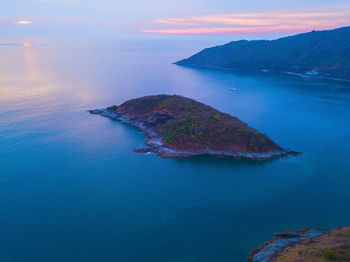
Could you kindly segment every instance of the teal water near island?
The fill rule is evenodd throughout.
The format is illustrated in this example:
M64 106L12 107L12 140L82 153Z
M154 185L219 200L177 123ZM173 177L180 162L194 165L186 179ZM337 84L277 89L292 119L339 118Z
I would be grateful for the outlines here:
M350 224L350 163L349 159L350 137L350 87L348 83L269 73L214 70L176 66L171 63L186 57L204 47L204 43L163 40L146 40L93 42L46 41L41 39L37 44L1 44L0 49L0 245L0 259L5 262L40 261L107 261L138 262L151 261L168 262L245 261L251 249L271 238L274 232L303 227L332 227ZM131 98L160 93L178 94L193 98L239 118L283 146L302 152L301 156L268 161L237 160L226 158L198 157L190 159L162 159L152 154L136 154L133 149L142 147L145 137L141 131L116 121L89 114L85 110L118 104Z

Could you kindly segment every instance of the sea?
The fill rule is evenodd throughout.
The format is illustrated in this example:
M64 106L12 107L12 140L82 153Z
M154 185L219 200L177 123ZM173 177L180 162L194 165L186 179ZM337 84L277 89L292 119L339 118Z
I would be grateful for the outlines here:
M167 39L39 39L29 37L23 40L3 41L0 45L0 261L5 262L96 262L245 262L252 249L273 238L275 232L306 227L332 228L350 224L350 84L346 82L278 73L212 69L179 66L172 63L217 43L213 42ZM87 110L116 105L133 98L156 94L175 94L192 98L238 118L263 133L282 146L303 153L299 156L262 161L202 156L184 159L163 159L154 154L137 154L132 150L144 147L145 136L139 129L96 115L90 115Z

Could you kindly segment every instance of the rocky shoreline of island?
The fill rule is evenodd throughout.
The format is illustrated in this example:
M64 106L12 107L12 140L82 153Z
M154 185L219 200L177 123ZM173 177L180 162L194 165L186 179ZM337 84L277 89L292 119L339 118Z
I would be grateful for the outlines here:
M275 238L262 244L261 246L257 248L252 250L249 259L248 257L248 262L270 262L279 257L280 257L283 250L296 244L302 240L300 239L311 239L322 235L326 233L330 232L330 230L319 229L313 228L305 228L299 230L291 231L289 230L277 233L274 234Z
M346 261L350 261L350 226L330 229L306 228L294 231L286 231L279 233L275 233L275 238L261 245L259 248L252 250L247 262L277 262L281 261L288 262L307 262Z
M231 157L239 159L265 160L283 157L286 157L290 155L298 155L301 153L290 150L284 149L278 151L266 153L245 153L237 151L231 151L233 152L214 150L209 148L198 150L187 151L175 149L170 147L164 142L164 138L151 127L147 126L142 122L136 119L130 118L129 116L119 113L114 106L114 110L109 110L109 108L91 110L87 110L92 114L96 114L105 117L110 118L135 127L143 131L148 138L144 143L148 146L147 148L135 149L134 152L141 153L154 153L163 158L185 158L204 155L214 156L221 157Z

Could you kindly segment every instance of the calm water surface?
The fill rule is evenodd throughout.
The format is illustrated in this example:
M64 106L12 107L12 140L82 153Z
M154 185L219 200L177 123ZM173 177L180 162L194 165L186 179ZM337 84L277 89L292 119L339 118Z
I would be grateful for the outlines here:
M273 232L302 227L332 227L350 224L350 163L349 159L350 137L350 85L342 82L321 81L284 75L199 69L178 66L170 64L199 50L206 45L186 42L140 40L78 43L44 41L40 44L31 46L29 39L27 46L2 44L0 49L0 259L5 262L72 261L178 262L245 261L251 249L271 238ZM130 98L159 93L179 94L193 98L236 116L269 136L284 147L303 152L302 156L261 162L203 157L183 160L161 159L154 155L136 154L131 149L142 147L145 137L139 130L108 119L86 113L86 110L118 104ZM239 88L238 92L229 91L231 87Z

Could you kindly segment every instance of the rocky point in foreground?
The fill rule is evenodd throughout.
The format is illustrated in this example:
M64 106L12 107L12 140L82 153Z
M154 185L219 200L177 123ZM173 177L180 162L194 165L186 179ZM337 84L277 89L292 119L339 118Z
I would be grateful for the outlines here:
M253 250L248 262L317 262L337 261L344 262L350 261L350 227L344 227L342 228L330 230L314 229L309 228L296 231L287 231L275 234L276 238L264 244L257 249Z
M185 97L174 95L153 95L130 100L118 106L114 106L103 109L99 109L88 111L93 114L99 114L135 126L144 131L149 138L146 143L150 148L134 150L138 152L153 152L162 157L166 157L181 158L200 155L231 156L238 158L261 159L267 159L285 156L298 153L283 149L265 135L248 126L237 118L221 112L206 105Z

